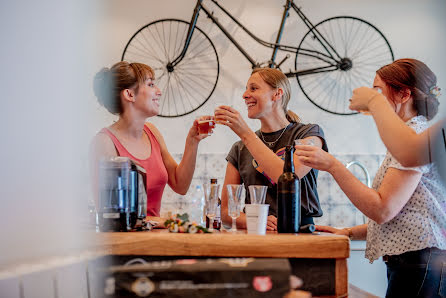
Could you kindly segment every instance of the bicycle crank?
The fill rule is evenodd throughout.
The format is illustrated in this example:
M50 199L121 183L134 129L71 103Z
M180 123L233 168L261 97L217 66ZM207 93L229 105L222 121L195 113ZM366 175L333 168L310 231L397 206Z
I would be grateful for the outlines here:
M338 68L344 71L348 71L349 70L353 67L353 63L351 59L349 58L342 58L338 64Z

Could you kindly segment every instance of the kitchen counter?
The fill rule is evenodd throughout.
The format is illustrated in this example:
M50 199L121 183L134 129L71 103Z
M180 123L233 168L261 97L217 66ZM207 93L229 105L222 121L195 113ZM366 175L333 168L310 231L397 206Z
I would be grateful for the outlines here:
M347 295L348 290L347 267L347 259L350 253L350 243L347 237L325 233L315 234L287 234L267 233L267 235L249 235L243 230L234 234L229 232L219 232L211 234L190 234L170 233L166 230L154 230L150 232L95 233L91 242L91 250L102 255L123 256L151 256L222 257L252 257L289 258L293 273L304 280L304 290L312 291L315 296L336 297Z
M173 256L177 255L198 256L239 257L286 257L291 258L344 259L349 257L349 242L347 237L325 233L319 235L303 234L298 235L270 233L266 235L249 235L244 231L239 231L235 234L228 232L221 232L209 234L170 233L166 230L154 230L150 232L128 232L96 233L93 249L99 252L115 255L158 255Z

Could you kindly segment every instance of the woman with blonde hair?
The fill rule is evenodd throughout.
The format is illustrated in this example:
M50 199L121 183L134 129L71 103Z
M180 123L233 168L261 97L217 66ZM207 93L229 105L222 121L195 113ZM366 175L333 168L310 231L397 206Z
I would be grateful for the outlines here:
M283 170L284 149L286 145L294 145L295 139L303 139L310 140L318 147L327 151L327 147L322 129L318 125L310 124L301 124L298 115L286 109L291 97L289 80L280 70L268 68L259 68L254 70L247 83L246 90L243 95L250 119L259 119L261 129L255 132L251 130L237 110L228 106L222 106L216 110L215 116L221 119L220 123L227 126L242 139L235 143L226 157L227 163L224 185L222 192L222 220L228 224L231 220L227 213L227 198L226 185L243 183L247 191L249 185L267 185L268 187L265 203L270 205L267 226L267 230L277 230L277 181ZM294 162L295 172L301 180L301 208L302 224L313 223L312 217L322 215L317 192L317 171L302 164L295 158ZM246 219L244 213L237 220L238 228L246 228ZM250 203L249 191L246 192L246 203Z
M198 146L199 142L208 135L199 135L197 127L197 119L193 124L186 138L186 143L182 160L179 164L173 159L168 150L162 135L158 129L146 119L158 115L161 92L155 84L155 74L151 67L141 63L130 63L123 61L115 64L110 68L104 68L96 74L94 81L94 90L99 102L111 113L119 116L118 120L111 125L101 130L95 137L92 144L91 157L93 176L97 178L98 162L101 157L123 156L128 157L143 169L145 176L144 183L147 195L147 215L153 217L159 217L162 196L166 183L178 194L185 194L189 187L194 173Z

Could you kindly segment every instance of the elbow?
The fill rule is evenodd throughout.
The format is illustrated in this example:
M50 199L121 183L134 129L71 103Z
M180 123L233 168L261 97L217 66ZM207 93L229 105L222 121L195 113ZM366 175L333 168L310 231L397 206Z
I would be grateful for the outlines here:
M227 215L223 215L222 213L221 218L222 222L227 225L230 225L232 222L232 218Z
M415 161L411 159L400 159L402 160L398 160L401 164L402 166L410 168L412 167L416 167L424 164L422 163L418 163Z
M384 210L380 210L376 215L370 218L375 221L377 224L381 225L386 223L390 221L396 216L395 212L391 212L390 210L385 210L385 207Z
M181 195L186 195L188 190L188 188L183 188L185 189L180 189L176 192Z
M221 210L221 219L224 224L230 225L232 222L232 218L228 215L228 211L226 207L225 209L222 201Z
M182 186L169 184L169 185L174 192L180 195L186 195L186 194L188 190L189 186Z
M169 185L173 191L180 195L186 195L187 191L188 192L190 184L190 182L185 184L183 183L178 183L178 179L177 181L169 181Z
M413 155L413 153L409 151L410 152L407 152L395 153L395 157L402 166L407 167L414 167L422 165L430 162L429 154L426 154L422 152L420 152L415 155Z

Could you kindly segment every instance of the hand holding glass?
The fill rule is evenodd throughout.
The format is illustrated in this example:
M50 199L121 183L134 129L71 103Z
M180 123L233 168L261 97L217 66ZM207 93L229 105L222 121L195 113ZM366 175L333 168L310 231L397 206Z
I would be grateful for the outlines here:
M215 121L213 116L199 116L201 117L197 117L198 131L199 134L202 135L211 135L215 126Z
M203 185L206 204L206 215L209 219L210 224L209 227L209 231L213 231L213 222L217 212L218 194L220 185L216 184L210 184L207 183L203 184Z
M231 232L235 232L237 231L236 224L236 219L240 216L241 206L241 197L243 186L238 184L229 184L228 186L227 184L228 200L228 214L232 219L232 225Z
M214 111L214 115L215 123L220 124L226 120L224 120L222 119L217 116L216 113L219 110L224 110L219 107L224 106L232 107L233 106L227 103L217 103L216 107Z

